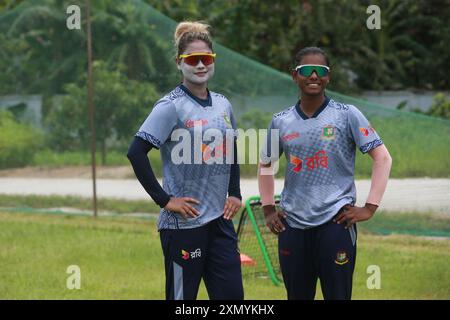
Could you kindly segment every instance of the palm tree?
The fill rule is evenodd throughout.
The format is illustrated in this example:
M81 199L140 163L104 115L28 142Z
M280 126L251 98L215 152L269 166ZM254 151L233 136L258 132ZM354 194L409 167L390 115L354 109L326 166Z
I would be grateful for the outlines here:
M24 2L0 17L0 28L6 33L8 39L22 39L25 45L18 48L15 55L9 57L11 65L15 60L20 59L20 68L26 76L22 79L23 83L23 89L28 92L53 93L60 93L64 83L73 81L83 68L86 61L85 54L85 37L84 32L64 29L66 17L65 1L51 0L40 0L42 1Z

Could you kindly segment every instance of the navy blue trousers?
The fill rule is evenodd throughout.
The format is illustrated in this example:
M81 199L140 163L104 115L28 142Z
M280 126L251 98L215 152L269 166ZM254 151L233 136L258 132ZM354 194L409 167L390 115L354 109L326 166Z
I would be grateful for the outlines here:
M210 300L240 300L244 299L240 259L240 255L238 250L237 237L232 221L220 217L203 226L191 229L161 230L160 236L165 262L166 286L166 300L196 300L201 279L203 278Z
M309 229L303 229L292 228L285 222L286 230L279 234L279 259L284 282L289 300L313 300L316 293L317 281L319 278L324 299L329 300L350 300L352 292L352 280L356 256L356 228L355 224L350 229L345 229L345 224L337 224L331 220L323 225Z

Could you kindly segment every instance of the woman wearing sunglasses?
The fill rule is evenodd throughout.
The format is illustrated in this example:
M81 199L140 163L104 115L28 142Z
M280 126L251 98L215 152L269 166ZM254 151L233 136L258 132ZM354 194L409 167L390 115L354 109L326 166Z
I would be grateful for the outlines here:
M262 204L267 225L273 233L278 235L279 259L288 299L314 299L319 278L324 299L351 299L353 274L356 256L356 223L370 219L379 206L387 184L392 160L380 137L361 112L354 106L336 102L325 95L325 90L330 80L331 71L328 59L324 51L319 48L311 47L300 50L295 58L295 67L292 73L292 78L300 90L300 99L296 104L273 116L269 129L279 129L275 136L278 140L279 148L273 148L270 133L261 155L260 171L258 176ZM356 147L364 154L368 153L373 162L371 188L364 207L356 207L356 190L354 180L355 157ZM284 186L281 196L280 204L281 210L276 210L274 200L274 177L270 168L284 151L287 161Z
M181 22L175 30L176 64L182 75L182 83L156 103L151 112L138 131L129 149L128 156L138 179L150 196L161 208L158 225L165 262L166 286L166 299L187 300L196 299L201 279L203 279L210 299L243 299L243 288L236 232L231 220L241 206L239 167L237 163L236 144L234 134L236 127L230 102L222 95L208 90L207 83L213 76L216 55L213 51L211 38L207 25L197 22ZM163 165L163 187L157 182L146 154L153 148L160 149Z

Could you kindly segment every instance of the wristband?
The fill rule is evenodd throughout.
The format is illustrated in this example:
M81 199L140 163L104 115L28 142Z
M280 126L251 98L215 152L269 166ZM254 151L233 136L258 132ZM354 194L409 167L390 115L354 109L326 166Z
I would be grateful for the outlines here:
M376 213L374 212L378 209L378 205L370 203L366 203L364 207L368 209L373 213Z

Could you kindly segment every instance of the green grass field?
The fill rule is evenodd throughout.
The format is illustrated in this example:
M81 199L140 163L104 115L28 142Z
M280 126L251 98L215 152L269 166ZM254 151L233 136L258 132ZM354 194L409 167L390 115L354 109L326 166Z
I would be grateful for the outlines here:
M35 214L1 211L0 216L0 299L164 299L164 279L163 260L159 239L154 220L145 220L126 218L100 218L95 220L89 217L61 215ZM450 299L450 241L447 237L437 240L401 235L380 236L370 234L363 231L359 234L357 263L354 278L354 299ZM284 288L275 286L267 279L244 278L245 299L285 299ZM81 269L81 290L70 290L66 288L66 281L69 276L66 272L68 265L78 265ZM381 289L368 289L365 284L369 276L366 272L368 265L378 265L381 270ZM203 284L199 293L199 299L208 299ZM319 289L317 298L321 298Z
M50 196L30 195L26 196L14 195L6 195L0 194L0 208L13 208L24 211L27 211L35 209L56 208L66 207L84 210L92 210L92 199L73 196ZM130 200L103 198L98 198L97 206L99 211L107 211L117 213L125 213L144 212L159 213L161 207L149 200Z

